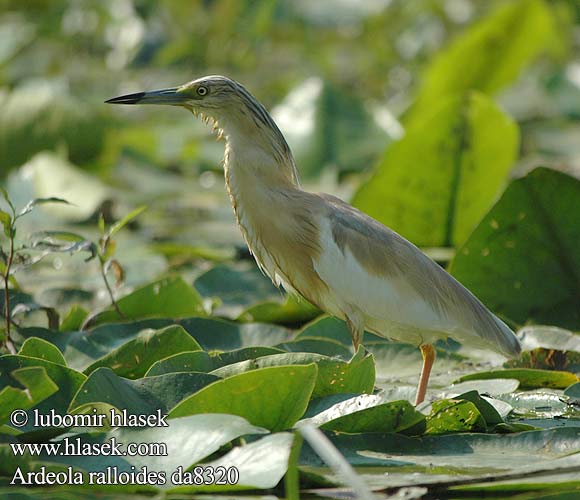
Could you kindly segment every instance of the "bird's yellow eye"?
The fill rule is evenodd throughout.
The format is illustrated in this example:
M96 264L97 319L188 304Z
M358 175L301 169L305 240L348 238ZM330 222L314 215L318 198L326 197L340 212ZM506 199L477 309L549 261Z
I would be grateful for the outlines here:
M208 94L208 90L207 87L201 86L200 85L197 89L197 94L202 97Z

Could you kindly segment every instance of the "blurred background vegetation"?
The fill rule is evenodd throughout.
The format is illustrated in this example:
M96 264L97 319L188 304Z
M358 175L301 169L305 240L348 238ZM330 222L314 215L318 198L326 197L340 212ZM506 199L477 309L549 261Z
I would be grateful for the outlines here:
M184 110L152 107L111 107L102 101L126 93L173 86L207 74L224 74L243 83L271 112L290 142L307 189L335 192L422 246L439 249L432 254L445 263L460 248L512 178L543 165L577 176L580 172L580 4L575 0L327 0L314 2L306 0L61 0L0 0L0 181L18 207L35 197L58 196L69 200L74 206L44 206L20 221L19 244L32 246L28 235L41 229L71 230L90 239L98 239L97 214L102 212L107 223L119 219L138 205L149 208L117 236L116 257L124 272L115 289L117 295L178 269L210 301L219 294L222 314L233 318L256 299L270 298L277 293L242 280L256 280L252 264L231 264L247 257L224 191L220 164L224 147ZM80 302L90 308L109 303L97 266L85 263L82 256L50 255L34 267L16 274L16 280L42 304L63 309ZM493 307L520 322L534 316L529 309L512 311L503 303ZM464 167L475 176L468 186L458 172ZM572 305L580 285L572 283L568 300ZM569 251L571 266L580 263L577 251ZM227 293L235 293L234 309L229 311ZM204 275L217 261L228 265ZM562 326L579 326L573 315ZM564 216L578 221L578 213L564 212Z

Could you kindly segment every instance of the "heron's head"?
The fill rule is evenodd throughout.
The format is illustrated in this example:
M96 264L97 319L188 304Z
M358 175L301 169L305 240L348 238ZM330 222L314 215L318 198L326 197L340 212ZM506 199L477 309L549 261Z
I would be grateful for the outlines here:
M157 90L134 93L113 98L105 102L113 104L161 104L185 107L195 113L221 121L239 114L243 116L256 115L263 115L264 109L255 98L240 84L226 77L217 75L203 77L180 86Z
M183 107L207 120L213 121L220 135L224 132L229 142L236 143L237 154L249 151L262 151L274 157L278 163L287 163L292 177L297 183L297 175L290 150L282 134L264 107L240 84L224 76L206 76L177 87L135 93L112 98L105 102L113 104L163 104Z

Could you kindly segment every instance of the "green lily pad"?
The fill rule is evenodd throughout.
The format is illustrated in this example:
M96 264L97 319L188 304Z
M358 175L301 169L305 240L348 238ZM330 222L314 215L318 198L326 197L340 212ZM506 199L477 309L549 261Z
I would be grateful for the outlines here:
M255 425L274 431L290 428L303 415L315 385L317 373L316 364L301 366L279 366L258 369L236 375L213 383L178 404L170 413L171 418L203 413L227 413L242 416Z
M514 379L519 380L521 389L550 388L563 389L574 383L578 382L578 377L570 372L530 369L521 368L519 369L493 370L465 375L459 378L458 382L474 380L482 380L498 378L503 379Z
M180 325L173 325L157 331L140 333L135 339L129 341L93 363L83 371L88 375L99 367L111 367L118 375L130 378L136 378L143 377L151 365L160 359L164 359L171 355L187 351L202 350L199 345Z
M573 372L580 372L580 335L565 329L552 326L535 325L522 328L518 333L522 346L523 353L520 359L510 361L508 366L512 368L517 367L527 367L543 369L562 370Z
M178 353L167 357L152 364L144 376L147 377L161 375L168 373L185 372L202 372L206 373L214 370L214 364L212 358L204 351L199 350L195 351L187 351Z
M285 353L281 348L258 346L256 347L247 347L229 351L212 354L211 359L215 369L224 366L235 364L244 361L256 359L272 355Z
M324 430L348 433L365 433L398 432L409 429L425 421L424 415L419 412L407 401L382 402L382 398L372 395L361 395L336 404L324 411L307 420Z
M486 394L494 396L511 393L518 389L520 384L518 380L512 379L504 379L494 378L496 379L471 380L453 384L446 389L446 392L453 393L452 400L456 394L457 395L472 391L476 391L481 394Z
M10 375L25 388L23 389L11 386L4 386L0 393L0 425L7 422L12 412L17 409L24 410L31 408L52 395L58 390L58 386L48 376L45 368L38 366L31 366L14 370Z
M463 247L459 249L450 266L450 272L494 311L522 324L529 321L572 329L580 327L580 309L577 304L580 293L580 235L576 221L570 214L580 213L580 180L560 172L544 168L537 168L524 177L513 181L508 187L501 198L480 223Z
M201 487L188 487L184 489L188 491L201 489L203 491L229 491L261 489L265 490L275 488L283 477L287 470L294 435L290 433L276 433L262 438L254 442L237 447L215 461L204 463L204 467L212 467L215 471L218 467L222 467L226 470L234 468L239 472L239 480L237 484L219 485L209 485Z
M237 321L246 322L268 323L281 324L293 324L308 321L322 314L320 310L303 299L288 294L284 301L268 301L256 304L243 310L236 319Z
M255 265L248 269L235 269L230 266L218 265L197 278L194 285L201 295L207 298L217 297L221 302L213 314L235 319L246 308L262 301L281 299L283 295L268 278L263 275Z
M575 401L580 402L580 382L578 382L570 386L564 391L564 395L569 397L570 398Z
M59 349L51 343L39 338L32 337L25 340L20 349L18 355L42 359L48 361L65 366L66 366L66 361Z
M203 459L210 456L232 440L244 435L265 434L266 430L252 425L242 418L234 415L214 414L206 414L166 420L168 427L160 426L140 428L132 427L119 427L106 432L76 435L74 440L78 439L83 443L105 443L114 438L117 443L121 443L123 452L128 443L142 443L156 446L159 451L145 455L135 456L129 454L121 456L85 455L78 456L40 457L51 462L58 462L79 467L86 471L105 472L111 467L117 467L118 472L128 472L146 467L150 471L165 472L166 482L159 485L166 488L172 486L171 475L179 467L186 469ZM122 492L128 491L123 487Z
M342 320L331 316L323 316L313 320L302 328L294 338L295 342L304 338L324 338L338 342L348 347L352 346L352 339L346 323ZM362 343L365 345L370 342L375 342L386 341L386 339L365 331Z
M39 367L44 369L48 378L59 388L56 392L38 402L33 408L37 408L40 413L45 414L53 410L60 415L65 414L68 407L81 385L86 379L85 375L65 366L41 359L17 355L6 355L0 357L0 387L13 386L13 379L10 374L21 368ZM32 424L33 419L29 417L29 423L19 429L26 432L36 430Z
M467 400L437 400L432 405L432 413L427 417L426 428L426 434L445 434L457 432L477 432L487 430L486 421L474 403Z
M293 341L277 344L277 347L286 351L295 352L309 352L321 354L331 357L338 357L344 359L349 359L351 356L351 349L338 341L322 337L318 338L314 337L303 337Z
M90 322L91 327L111 322L152 318L168 318L177 319L200 315L205 315L202 298L197 291L190 286L180 277L168 277L146 285L119 299L117 303L122 316L112 307L92 318Z
M517 392L517 393L498 395L497 398L511 405L519 416L524 416L530 418L547 418L560 417L568 412L569 407L562 397L560 391L543 389L533 391Z
M412 466L410 477L397 479L405 484L405 479L415 485L417 481L416 471L418 466L425 466L429 475L433 474L434 456L438 467L445 467L444 472L464 470L473 468L493 472L516 470L529 465L538 464L545 467L549 461L561 458L580 451L580 433L578 428L559 428L548 430L541 430L504 435L477 433L462 433L413 437L393 433L339 434L327 436L351 464L356 467L378 466L391 467L390 472L397 472L397 467ZM320 458L305 445L300 460L301 465L322 466ZM395 483L398 474L392 474Z
M70 405L71 411L84 404L97 402L106 403L121 410L125 409L131 414L150 414L159 409L165 414L181 401L209 384L219 380L217 376L204 373L189 372L183 373L171 373L134 380L126 379L119 376L109 368L100 368L91 373L83 384Z
M183 320L179 322L199 343L207 351L228 351L244 347L265 346L271 346L290 339L291 331L283 327L269 324L255 323L241 324L213 318L205 318L195 317Z
M519 139L517 126L492 100L481 94L473 92L465 96L445 99L438 108L408 128L404 137L388 148L374 175L360 187L353 199L353 205L420 246L456 246L464 241L492 204L505 180L517 156Z
M496 425L504 422L502 417L494 407L493 405L489 403L486 399L482 398L478 392L474 390L455 396L453 399L469 401L474 404L477 409L480 413L488 427L492 427Z
M212 373L224 378L257 369L277 366L300 365L308 365L314 362L317 366L318 370L316 383L311 398L319 398L338 393L369 393L373 391L375 381L374 360L361 348L357 353L348 363L340 360L332 359L326 356L313 353L294 353L270 355L229 365L216 369Z

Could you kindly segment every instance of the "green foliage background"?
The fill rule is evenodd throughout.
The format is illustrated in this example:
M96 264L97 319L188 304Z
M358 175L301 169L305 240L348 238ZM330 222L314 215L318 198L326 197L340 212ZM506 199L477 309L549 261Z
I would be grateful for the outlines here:
M485 488L503 497L518 490L521 498L562 498L578 494L580 459L580 139L580 6L573 0L375 0L366 2L289 0L67 0L0 1L0 185L18 212L35 200L17 221L9 291L13 339L19 353L0 356L0 485L7 486L16 468L61 470L69 465L86 472L103 469L104 464L86 457L14 457L9 444L63 439L64 429L17 428L7 422L13 409L82 413L115 409L137 414L161 410L170 416L171 428L72 430L88 442L120 441L168 442L170 456L112 460L108 465L170 471L200 463L238 467L242 485L220 489L262 490L291 499L301 489L339 484L345 479L331 472L307 443L300 449L294 426L301 420L321 428L370 486L377 489L417 487L438 497L472 495ZM335 193L412 240L460 280L517 331L525 349L522 359L503 365L504 359L449 342L440 345L429 395L432 405L411 407L421 359L415 347L365 334L365 351L353 352L345 325L295 297L287 297L257 271L234 224L220 173L223 145L183 110L158 107L110 107L102 102L116 95L171 86L216 72L239 80L270 110L291 145L306 188ZM6 274L13 216L7 200L0 199L0 271ZM124 495L160 493L155 487L116 486ZM492 484L500 475L517 476L518 482ZM220 488L188 486L183 493ZM70 203L47 203L54 196ZM74 496L86 490L69 488Z

